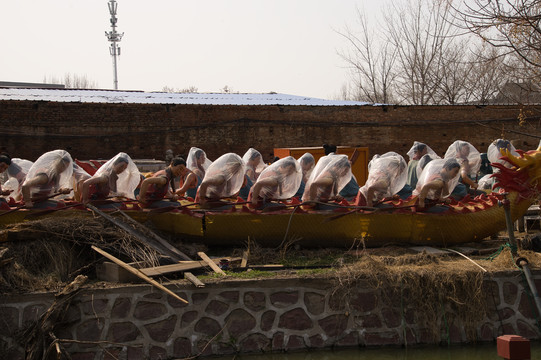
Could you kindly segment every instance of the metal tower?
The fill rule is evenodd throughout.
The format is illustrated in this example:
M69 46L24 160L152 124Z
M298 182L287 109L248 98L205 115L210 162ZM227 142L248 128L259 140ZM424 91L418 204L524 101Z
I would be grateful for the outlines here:
M118 88L117 65L117 55L120 56L120 47L116 44L121 41L121 39L124 33L118 33L116 30L117 16L116 18L117 8L117 4L115 0L109 0L108 6L111 17L110 21L112 30L108 32L106 30L105 34L109 42L111 42L110 49L110 53L113 58L114 87L116 91Z

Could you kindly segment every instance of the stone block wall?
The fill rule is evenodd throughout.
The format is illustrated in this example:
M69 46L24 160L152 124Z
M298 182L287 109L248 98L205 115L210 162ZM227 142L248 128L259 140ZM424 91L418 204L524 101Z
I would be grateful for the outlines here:
M0 127L3 136L2 148L13 156L34 160L44 152L59 148L68 150L76 159L108 159L123 150L133 158L150 158L163 159L166 150L171 149L177 154L187 154L191 145L203 148L212 160L227 152L235 152L241 155L250 147L258 148L266 160L271 160L273 148L312 146L320 146L324 143L348 146L369 147L370 155L392 151L406 155L414 140L426 142L441 156L453 141L460 139L469 141L482 152L486 151L491 141L502 136L515 141L518 148L525 150L536 148L539 142L539 118L537 110L515 105L470 106L466 105L444 106L221 106L200 105L67 103L36 101L0 101ZM518 120L522 113L523 121Z
M76 296L56 331L56 337L63 339L75 339L77 343L63 343L74 360L91 359L153 359L182 358L199 355L293 351L334 347L358 347L427 344L438 342L463 343L469 341L459 317L445 304L446 316L438 320L437 328L442 332L436 339L419 321L417 310L397 299L390 299L382 295L381 289L375 290L361 283L348 291L349 296L337 295L332 279L287 279L236 281L229 280L217 281L199 290L184 281L170 285L170 289L190 302L185 304L158 290L146 285L84 290ZM488 315L476 325L475 340L479 342L493 342L499 335L514 334L538 340L541 334L536 324L537 313L519 281L519 271L499 274L484 281L483 291L488 307ZM0 359L23 359L23 351L17 337L21 330L35 321L53 303L53 294L8 295L0 297L0 355ZM537 287L541 286L541 272L535 272Z

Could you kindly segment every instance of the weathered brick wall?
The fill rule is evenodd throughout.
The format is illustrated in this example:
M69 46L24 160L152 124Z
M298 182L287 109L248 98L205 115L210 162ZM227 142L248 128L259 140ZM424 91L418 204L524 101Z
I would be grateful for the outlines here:
M202 147L211 159L230 151L242 154L250 147L256 147L268 160L274 147L320 146L324 143L352 146L369 146L371 154L396 151L404 155L415 140L425 142L442 155L450 143L458 139L468 140L483 153L491 140L504 136L517 142L518 147L526 150L537 147L541 133L536 110L528 108L523 112L528 118L520 125L518 119L521 108L517 106L369 106L347 107L297 106L236 106L61 103L37 101L0 101L0 131L3 136L2 147L14 156L34 160L44 152L57 148L68 149L76 159L109 158L122 150L135 158L162 158L169 147L179 154L186 154L191 146Z
M375 290L362 282L349 290L348 296L333 296L334 285L330 280L314 279L289 279L262 281L223 281L210 284L204 289L195 289L188 282L182 282L168 288L189 301L187 305L157 290L145 285L107 289L84 290L77 295L63 320L64 324L56 334L60 339L74 339L80 343L62 343L74 359L106 359L104 348L117 359L148 359L183 358L200 354L204 355L297 350L337 347L428 344L448 339L452 343L468 342L464 325L453 311L451 304L435 304L445 310L445 316L436 321L442 335L436 338L417 320L422 314L408 304L382 295L382 289ZM522 286L518 282L519 272L498 273L484 281L482 294L486 297L488 316L477 323L476 340L492 342L500 335L514 334L533 339L540 339L541 335L535 324L535 311ZM34 321L50 306L54 299L52 294L35 294L20 296L0 296L0 317L4 323L0 330L0 359L22 359L22 351L15 339L20 330ZM541 272L535 272L538 289L541 284ZM467 303L471 299L459 299Z

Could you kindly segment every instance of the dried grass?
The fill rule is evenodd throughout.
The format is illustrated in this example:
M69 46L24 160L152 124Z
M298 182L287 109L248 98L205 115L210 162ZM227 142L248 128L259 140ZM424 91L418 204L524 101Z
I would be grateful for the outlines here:
M450 259L446 256L434 256L423 252L413 255L405 254L398 256L373 256L364 251L356 263L345 266L336 272L332 277L337 281L333 292L344 299L346 307L359 286L366 286L370 289L375 290L383 303L395 309L404 317L407 309L415 309L415 324L427 330L434 342L439 342L447 337L451 323L464 328L469 340L475 341L478 322L485 318L487 304L482 289L484 275L479 268L465 260Z
M13 232L28 239L6 243L10 249L3 257L12 257L13 261L0 269L0 291L5 292L47 290L55 290L61 287L66 282L70 281L82 270L89 268L89 264L94 264L97 260L101 260L101 256L97 256L90 246L95 245L128 262L140 262L149 266L155 266L159 264L159 254L149 247L143 244L133 236L100 218L76 217L66 217L64 218L50 218L17 224L7 227L4 231Z

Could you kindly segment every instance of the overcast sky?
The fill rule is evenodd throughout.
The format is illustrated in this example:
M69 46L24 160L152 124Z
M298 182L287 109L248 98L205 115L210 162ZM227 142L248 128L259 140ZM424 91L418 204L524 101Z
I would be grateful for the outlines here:
M199 92L221 92L225 85L235 92L266 93L272 91L282 93L323 98L331 98L339 93L341 87L348 79L348 73L337 52L346 46L342 37L334 30L343 30L346 25L355 26L357 5L367 11L376 12L372 0L204 0L193 1L173 0L118 0L118 32L124 32L118 64L119 90L161 91L164 86L175 88L197 87ZM113 89L112 60L105 32L110 30L108 0L0 0L0 81L43 82L45 77L62 79L66 73L81 75L97 83L99 88Z

